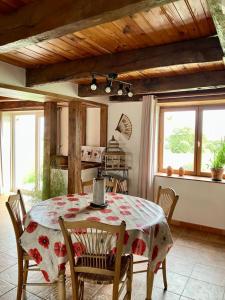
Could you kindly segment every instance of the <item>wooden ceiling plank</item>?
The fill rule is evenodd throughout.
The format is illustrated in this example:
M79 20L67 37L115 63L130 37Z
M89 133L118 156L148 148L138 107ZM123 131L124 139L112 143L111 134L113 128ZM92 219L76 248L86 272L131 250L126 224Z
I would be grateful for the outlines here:
M182 42L161 46L157 46L141 49L124 52L113 54L94 57L74 61L55 64L40 68L28 69L27 72L27 86L31 86L44 83L70 79L79 80L85 78L90 78L91 72L95 72L106 73L110 72L123 73L135 71L139 71L151 68L163 67L182 64L207 62L212 61L221 61L223 54L217 37L212 37L210 38Z
M144 93L153 94L157 92L178 91L206 89L225 87L225 70L220 71L216 71L204 72L192 74L183 75L171 77L165 77L135 80L129 82L133 84L132 89L134 94L142 94ZM79 85L78 92L79 97L89 97L96 96L105 95L104 84L99 84L99 88L95 91L90 91L90 85ZM109 96L117 94L118 87L119 86L115 85L112 87L112 91Z
M106 2L101 0L85 0L85 6L83 0L65 0L61 1L49 0L36 0L26 5L6 16L2 16L0 20L0 53L8 52L22 47L62 36L69 33L78 31L108 22L148 9L168 3L177 0L115 0Z
M225 57L225 8L223 8L223 1L213 0L208 0L208 3L211 14L216 28L217 32L224 54L224 59Z

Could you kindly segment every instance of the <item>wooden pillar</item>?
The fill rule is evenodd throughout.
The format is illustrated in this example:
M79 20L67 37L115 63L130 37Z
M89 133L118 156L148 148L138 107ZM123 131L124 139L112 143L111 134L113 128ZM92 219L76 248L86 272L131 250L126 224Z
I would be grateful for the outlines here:
M106 147L107 145L107 138L108 122L108 106L101 106L100 111L100 146L102 147Z
M51 156L56 155L57 147L57 102L47 102L45 103L44 104L44 152L43 173L43 184L42 197L44 200L49 198L50 196L50 182L51 160Z
M82 106L82 146L85 146L86 144L86 131L87 115L87 107L84 103Z
M79 188L79 184L81 176L81 153L82 131L82 105L80 102L76 101L71 101L69 104L69 135L68 140L69 138L68 155L68 193L71 194L78 192Z

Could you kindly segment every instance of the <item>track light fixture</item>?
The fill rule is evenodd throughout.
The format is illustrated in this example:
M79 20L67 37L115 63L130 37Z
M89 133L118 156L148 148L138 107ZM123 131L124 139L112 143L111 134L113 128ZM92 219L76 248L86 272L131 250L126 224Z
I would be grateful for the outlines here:
M122 94L123 96L123 85L121 82L119 85L119 90L118 88L117 94L121 96Z
M91 77L93 77L91 85L91 90L95 91L97 88L97 81L95 77L93 76Z
M112 84L112 80L107 79L107 84L105 90L105 92L109 94L110 93L111 93Z
M97 78L95 77L103 77L105 78L107 83L105 87L105 91L108 95L109 94L113 91L112 90L114 82L119 83L119 86L117 92L118 95L123 95L126 90L128 97L132 97L133 95L133 91L132 93L131 88L132 84L118 79L117 80L118 74L115 73L103 74L95 72L94 72L90 75L92 75L92 79L90 87L92 91L95 91L98 87L97 82Z
M131 87L129 86L130 87L126 87L126 89L128 97L131 97L129 98L133 97L133 92L131 91Z

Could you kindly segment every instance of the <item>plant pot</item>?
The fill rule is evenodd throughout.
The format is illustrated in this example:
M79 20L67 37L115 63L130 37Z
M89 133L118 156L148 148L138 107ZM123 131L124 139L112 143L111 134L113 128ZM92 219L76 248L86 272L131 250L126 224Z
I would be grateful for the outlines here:
M222 181L223 178L224 168L211 168L212 180L215 181Z

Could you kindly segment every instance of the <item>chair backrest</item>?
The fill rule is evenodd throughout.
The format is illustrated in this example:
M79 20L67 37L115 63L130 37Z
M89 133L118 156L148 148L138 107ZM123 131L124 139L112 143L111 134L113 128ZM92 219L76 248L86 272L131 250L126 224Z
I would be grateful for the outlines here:
M113 276L114 280L118 280L121 266L121 257L123 250L123 244L126 226L124 221L119 225L110 225L94 221L82 221L70 222L64 221L60 216L59 223L64 237L71 270L71 274L85 273L109 276ZM78 257L80 263L75 264L75 257Z
M111 180L107 178L106 181L106 192L112 192L116 193L118 188L118 180L116 178L112 178Z
M114 178L111 180L107 178L105 184L106 192L117 192L118 184L118 180ZM92 192L93 190L93 180L85 181L80 180L80 187L79 192L83 193L86 192Z
M157 199L156 203L161 206L165 213L167 220L170 225L172 218L179 196L177 195L176 194L174 190L170 188L162 188L162 186L159 186L158 192Z
M85 181L80 180L80 185L79 192L81 193L88 192L92 192L93 190L93 180Z
M16 237L17 243L19 242L19 239L22 234L24 230L24 226L23 222L26 215L26 212L24 203L20 190L18 190L16 195L10 195L7 202L6 201L6 206L8 210L10 217L12 221Z

